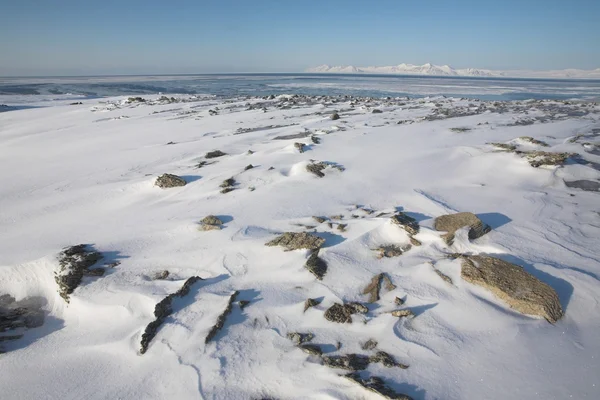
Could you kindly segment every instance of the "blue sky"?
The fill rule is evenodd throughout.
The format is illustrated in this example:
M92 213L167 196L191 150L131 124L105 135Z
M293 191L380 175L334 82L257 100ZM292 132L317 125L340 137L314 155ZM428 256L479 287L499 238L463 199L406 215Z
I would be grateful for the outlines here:
M340 65L395 65L403 62L417 64L427 63L446 64L459 68L525 69L600 68L600 0L478 0L370 0L197 0L193 1L115 0L0 0L0 75L43 75L240 72L293 72L321 64Z

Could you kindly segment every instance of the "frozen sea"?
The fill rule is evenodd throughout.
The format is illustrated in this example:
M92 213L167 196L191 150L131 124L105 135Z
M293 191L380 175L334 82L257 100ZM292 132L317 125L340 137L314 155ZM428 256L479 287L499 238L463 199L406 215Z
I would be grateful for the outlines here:
M500 100L552 99L556 100L577 99L596 101L600 98L600 80L572 80L440 77L373 75L288 74L238 74L234 75L184 75L57 77L0 78L0 104L15 105L47 100L106 97L124 95L182 94L189 95L208 95L223 98L242 96L260 96L274 94L343 95L383 97L397 97L401 96L418 97L436 96L459 97L484 100Z

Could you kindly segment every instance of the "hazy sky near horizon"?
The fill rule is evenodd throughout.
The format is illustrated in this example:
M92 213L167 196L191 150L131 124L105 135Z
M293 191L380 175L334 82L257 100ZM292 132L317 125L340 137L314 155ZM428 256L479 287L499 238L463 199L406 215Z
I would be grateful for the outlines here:
M170 0L103 0L98 2L82 0L0 0L0 75L70 75L248 72L298 72L315 65L395 65L403 62L417 64L448 64L456 68L527 69L600 68L600 0L430 0L426 1L382 0Z

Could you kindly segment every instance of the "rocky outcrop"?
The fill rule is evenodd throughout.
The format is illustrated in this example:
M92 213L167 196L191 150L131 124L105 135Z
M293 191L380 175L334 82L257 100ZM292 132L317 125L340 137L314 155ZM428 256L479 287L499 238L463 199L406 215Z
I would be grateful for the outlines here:
M219 150L216 150L206 153L205 158L209 159L221 157L227 155L227 154Z
M222 314L218 317L216 322L209 332L204 342L207 343L215 337L216 335L223 327L227 317L231 312L233 303L239 293L238 291L235 291L230 297L227 305L225 309Z
M357 354L349 354L345 355L324 356L322 360L325 365L331 368L338 368L353 371L363 370L367 368L370 362L368 356Z
M182 178L176 175L165 173L157 178L155 184L157 186L164 189L169 188L185 186L187 182Z
M19 339L22 337L25 330L43 325L44 319L44 312L42 308L42 303L38 302L36 298L27 298L20 301L15 301L15 298L7 294L0 296L0 345L4 342L7 342ZM6 351L0 346L0 353Z
M205 231L213 230L217 230L221 229L223 222L217 217L213 215L211 215L204 217L200 222L200 228L198 229Z
M193 276L186 280L184 284L177 292L170 294L158 303L156 304L154 312L155 320L149 323L145 329L144 333L142 335L140 346L140 353L143 354L147 351L149 344L156 335L159 328L167 317L173 313L172 304L173 300L177 297L183 297L188 294L193 284L203 279L197 276Z
M413 400L410 396L397 392L385 384L385 383L380 377L374 376L364 379L357 373L352 373L345 375L345 377L367 389L384 397L385 398L393 400Z
M385 289L389 291L396 289L396 286L392 282L388 275L384 273L381 273L374 276L369 284L365 288L361 294L368 294L369 298L368 303L374 303L380 299L380 293L382 282L385 283Z
M340 171L344 171L344 168L341 166L336 164L323 162L312 162L306 165L306 167L307 171L315 175L320 178L324 177L325 175L322 171L329 167L332 168L338 169Z
M312 298L309 298L305 301L304 306L304 313L309 308L315 307L321 303L321 300L316 299Z
M312 252L305 265L305 268L309 270L318 280L322 280L326 273L328 267L326 262L318 256L319 250L317 249Z
M392 245L383 245L373 250L378 253L377 256L378 259L396 257L402 255L406 251L408 251L411 247L410 245L401 247L396 245L390 244Z
M94 250L91 246L84 244L77 245L65 248L58 256L59 267L55 274L55 281L59 287L58 291L60 296L68 303L70 299L70 295L79 285L84 275L90 275L99 276L104 273L104 268L97 268L90 270L91 267L103 258L102 254Z
M352 303L342 304L336 303L325 311L324 316L328 321L339 323L352 323L352 315L357 313L364 314L368 312L368 308L360 303Z
M442 236L448 245L452 244L455 236L455 232L461 228L465 227L469 228L468 236L471 241L482 236L491 230L491 228L482 222L475 214L468 212L462 212L454 214L444 215L436 218L434 222L434 228L438 231L443 231L448 232Z
M300 345L310 341L315 337L312 333L307 333L291 332L287 334L287 338L294 342L296 345Z
M523 314L540 316L553 323L559 320L564 314L557 294L554 289L527 272L521 267L497 258L482 255L468 256L460 256L462 262L461 277L467 281L489 290L515 310Z
M264 244L267 246L282 246L288 251L300 249L317 250L325 243L325 239L321 238L321 237L304 232L299 233L291 232L287 232Z
M418 222L413 218L402 212L398 212L390 218L392 223L401 227L406 230L409 235L413 236L419 233L420 228Z

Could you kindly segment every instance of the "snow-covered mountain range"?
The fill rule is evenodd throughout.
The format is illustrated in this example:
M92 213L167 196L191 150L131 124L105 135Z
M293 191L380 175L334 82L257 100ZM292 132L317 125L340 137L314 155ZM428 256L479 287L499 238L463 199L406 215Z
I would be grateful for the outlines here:
M420 75L439 76L459 76L482 77L512 77L535 78L569 78L592 79L600 79L600 68L592 70L569 69L561 70L547 70L543 71L527 70L494 70L470 68L458 69L453 68L447 65L440 66L429 63L422 65L416 65L403 63L395 66L370 66L366 67L344 66L335 66L323 65L306 70L306 72L317 73L357 73L380 74Z

